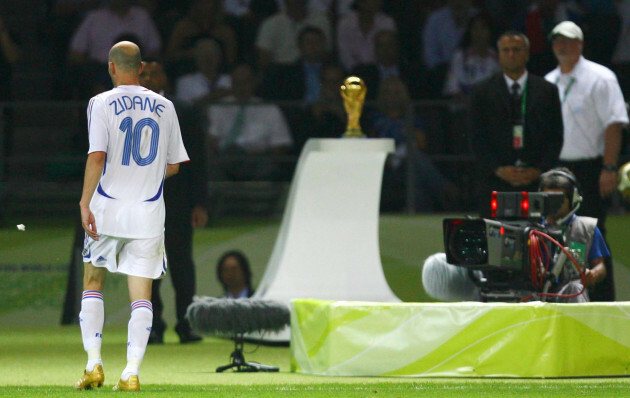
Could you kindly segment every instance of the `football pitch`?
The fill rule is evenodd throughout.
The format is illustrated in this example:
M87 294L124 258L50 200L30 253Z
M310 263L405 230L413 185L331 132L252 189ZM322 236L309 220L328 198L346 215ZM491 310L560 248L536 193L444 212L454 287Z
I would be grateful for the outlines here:
M125 364L126 325L129 311L125 279L110 275L105 291L106 319L103 351L106 379L104 388L90 392L74 392L71 387L81 374L85 361L78 325L59 326L74 233L73 220L15 220L10 221L11 227L0 228L0 396L76 396L80 394L109 394ZM179 345L174 331L173 294L169 281L163 284L166 319L170 326L164 346L149 346L141 371L142 393L159 396L250 396L255 397L288 396L309 397L488 396L607 396L627 396L630 380L626 378L558 379L553 380L511 379L445 379L354 377L319 377L290 372L290 348L246 345L246 360L280 367L279 373L215 373L217 367L229 363L233 345L232 341L209 337L194 345ZM404 301L430 301L421 288L420 264L427 256L442 249L442 215L421 216L385 215L380 218L380 250L385 276L393 291ZM215 271L216 261L225 250L241 248L251 260L255 286L262 276L279 229L279 218L221 220L195 233L194 255L197 267L197 295L220 296ZM627 266L630 262L630 248L627 244L628 216L611 216L608 222L610 247L614 253L618 300L630 300ZM15 224L26 224L26 232L17 231Z

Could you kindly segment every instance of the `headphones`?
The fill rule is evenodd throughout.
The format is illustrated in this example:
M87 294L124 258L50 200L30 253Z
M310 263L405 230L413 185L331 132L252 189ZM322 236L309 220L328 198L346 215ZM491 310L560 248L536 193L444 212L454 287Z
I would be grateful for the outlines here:
M581 188L579 183L574 176L561 170L551 170L542 174L540 178L547 177L563 177L569 181L572 187L572 192L569 192L568 196L570 208L573 212L576 211L579 206L582 202L583 198L581 194ZM542 181L539 187L539 191L542 191Z

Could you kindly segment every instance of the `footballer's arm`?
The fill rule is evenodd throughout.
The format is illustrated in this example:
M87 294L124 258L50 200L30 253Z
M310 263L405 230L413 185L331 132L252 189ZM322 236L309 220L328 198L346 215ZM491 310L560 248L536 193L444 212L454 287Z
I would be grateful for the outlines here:
M168 178L178 173L179 171L179 163L175 164L167 164L166 171L166 178Z
M105 162L106 157L106 153L101 151L97 151L89 154L86 163L82 196L79 205L80 205L82 226L88 235L93 239L98 240L98 235L94 217L89 207L92 197L95 191L101 176Z

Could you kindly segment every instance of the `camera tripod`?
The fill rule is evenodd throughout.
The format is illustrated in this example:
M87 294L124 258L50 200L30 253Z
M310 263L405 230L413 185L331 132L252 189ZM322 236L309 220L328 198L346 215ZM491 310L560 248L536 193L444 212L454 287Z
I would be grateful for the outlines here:
M246 361L243 354L244 340L243 333L234 336L235 347L230 356L231 360L230 364L221 366L216 369L216 372L219 373L232 368L236 368L236 372L278 372L279 368L277 367Z

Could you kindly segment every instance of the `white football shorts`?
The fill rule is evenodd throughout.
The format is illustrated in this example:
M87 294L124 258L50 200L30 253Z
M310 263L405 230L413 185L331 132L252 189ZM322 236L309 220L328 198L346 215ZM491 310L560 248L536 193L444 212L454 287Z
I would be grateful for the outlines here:
M167 264L164 241L164 233L157 237L145 239L137 239L121 238L104 235L100 235L98 241L93 240L86 233L84 242L83 259L84 263L90 263L94 266L107 268L110 272L154 279L158 279L166 274Z

